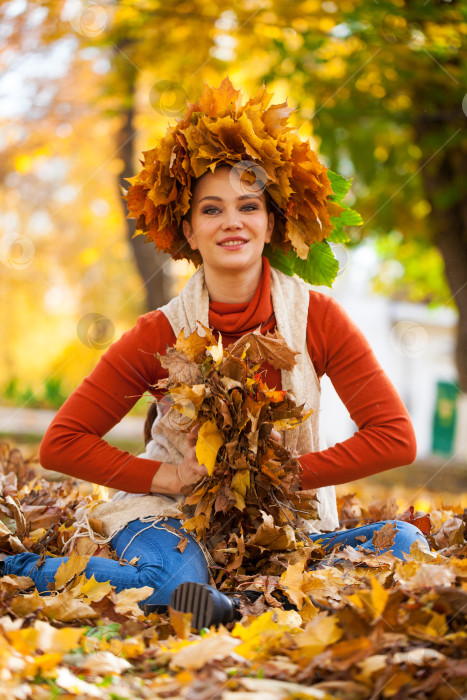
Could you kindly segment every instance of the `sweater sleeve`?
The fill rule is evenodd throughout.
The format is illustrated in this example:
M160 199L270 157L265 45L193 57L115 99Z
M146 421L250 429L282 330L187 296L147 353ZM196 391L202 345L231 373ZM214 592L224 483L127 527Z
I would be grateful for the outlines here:
M352 437L327 449L303 455L300 460L303 467L302 486L306 489L348 482L385 470L412 463L416 456L416 440L412 424L405 405L391 382L379 364L365 337L335 299L322 293L311 291L307 333L308 350L319 378L326 373L359 430Z
M102 437L125 416L143 394L159 379L167 375L154 353L165 353L167 345L176 341L168 321L161 311L153 311L139 317L135 326L109 347L99 360L95 368L72 393L60 408L46 432L40 446L39 460L42 466L82 479L110 487L136 493L149 493L152 479L161 463L150 459L139 458L108 444Z

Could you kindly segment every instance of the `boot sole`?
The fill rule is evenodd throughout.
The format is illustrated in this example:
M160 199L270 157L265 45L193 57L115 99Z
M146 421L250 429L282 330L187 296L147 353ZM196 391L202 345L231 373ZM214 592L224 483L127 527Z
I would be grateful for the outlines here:
M194 582L185 582L177 587L172 593L170 601L170 607L179 611L192 613L191 627L198 631L204 627L208 628L214 624L220 624L215 613L213 597L212 593L205 585Z

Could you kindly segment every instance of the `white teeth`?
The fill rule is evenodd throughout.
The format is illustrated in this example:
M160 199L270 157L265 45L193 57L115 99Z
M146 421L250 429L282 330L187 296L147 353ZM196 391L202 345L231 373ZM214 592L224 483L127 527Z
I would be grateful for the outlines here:
M238 240L236 241L229 241L222 243L219 244L222 246L230 246L237 245L241 243L245 243L246 242L242 240Z

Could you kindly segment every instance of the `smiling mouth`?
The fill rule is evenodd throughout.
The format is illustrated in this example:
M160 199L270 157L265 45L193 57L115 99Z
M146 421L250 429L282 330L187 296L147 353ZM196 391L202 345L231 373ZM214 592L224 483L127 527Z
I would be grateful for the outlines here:
M241 245L246 244L248 241L244 239L229 239L218 243L219 246L224 247L237 247Z

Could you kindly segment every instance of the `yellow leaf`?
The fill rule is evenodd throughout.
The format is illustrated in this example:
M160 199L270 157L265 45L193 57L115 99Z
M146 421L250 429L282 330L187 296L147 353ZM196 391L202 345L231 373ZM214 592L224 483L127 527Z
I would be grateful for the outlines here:
M295 633L299 630L296 619L282 616L281 620L286 620L285 624L277 623L275 611L270 610L257 617L248 627L244 627L241 623L237 622L231 633L232 637L240 638L243 642L235 648L235 653L248 658L257 658L262 654L269 655L273 647L278 646L283 647L284 635L287 632Z
M279 431L282 430L288 430L296 428L308 419L312 415L314 411L311 409L306 413L299 417L287 418L274 421L273 424L274 429Z
M93 573L90 579L85 579L81 586L72 589L72 594L82 596L91 601L99 601L111 592L115 587L110 584L110 581L104 582L97 582Z
M370 581L372 590L371 591L371 601L375 617L376 618L382 614L386 606L386 604L390 594L390 591L383 588L376 577L377 576L371 576Z
M363 610L366 608L374 620L381 615L385 608L390 592L382 587L376 577L371 573L369 577L371 588L371 590L360 590L353 594L347 596L347 599L357 607Z
M303 621L300 615L297 611L289 610L291 611L279 609L274 610L274 621L281 625L286 625L290 627L295 627L300 628Z
M52 670L58 665L59 665L62 659L62 654L54 652L55 653L46 653L38 656L34 658L34 662L35 672L37 673L38 671L42 673Z
M175 609L169 606L169 613L170 623L174 630L177 636L182 639L186 639L189 637L191 629L191 621L193 616L193 612L184 612L180 610Z
M201 514L196 515L191 518L187 519L183 521L183 528L188 531L196 530L198 540L204 532L209 526L209 520L204 513L199 513Z
M144 641L141 638L133 637L122 640L116 639L110 639L110 651L115 654L120 653L127 659L136 657L141 655L145 652L146 648ZM115 642L115 650L112 648Z
M81 573L85 568L89 560L89 556L81 555L77 555L73 553L67 560L62 562L57 571L55 577L55 586L56 590L60 588L70 581L75 575Z
M436 636L444 636L449 630L445 615L434 611L431 613L431 617L425 628L427 633Z
M84 633L84 628L70 628L66 627L59 629L55 628L46 621L36 620L33 627L17 630L11 630L4 633L7 637L14 648L22 654L27 655L33 653L38 649L45 653L52 654L64 654L77 647Z
M219 332L219 339L217 345L211 345L206 348L206 353L212 356L215 363L215 367L218 367L224 358L223 353L222 335Z
M36 589L31 594L27 594L16 597L11 600L9 607L18 617L24 617L44 607L44 597L42 597Z
M235 498L236 502L236 507L242 512L245 508L245 496L247 489L250 485L250 474L249 470L243 469L245 470L238 470L232 479L231 485L231 489Z
M274 524L274 520L272 515L268 514L264 511L261 511L263 520L254 534L247 541L248 546L255 544L266 548L272 551L276 550L295 549L297 543L294 530L290 525L278 526Z
M71 591L66 590L56 595L44 597L44 603L43 614L47 615L50 619L57 620L64 622L72 622L76 620L84 620L99 617L99 613L92 608L83 600L74 597Z
M292 657L298 661L304 657L310 660L314 656L320 653L328 646L335 643L342 637L343 631L337 624L337 616L330 615L320 612L309 622L308 622L304 631L295 637L295 644L299 647Z
M303 559L294 564L288 566L286 571L281 575L279 585L285 592L290 601L300 610L304 602L308 602L308 596L303 592L302 588L304 581L304 561Z
M236 623L231 633L231 635L244 641L249 641L254 638L258 637L261 633L266 631L273 625L272 617L274 610L268 610L253 621L252 624L247 627L243 626L240 622Z
M218 451L223 444L223 440L215 422L211 420L207 420L202 425L199 431L196 446L196 456L200 465L204 463L210 476L213 473Z
M145 587L126 589L117 594L117 600L115 607L116 612L123 614L131 614L137 617L143 615L143 611L137 604L150 596L154 592L154 587L144 586Z
M208 342L206 337L200 337L196 330L187 337L185 337L184 329L182 329L177 338L175 346L176 350L185 354L189 361L194 361L199 354L204 353Z
M170 395L174 401L173 407L185 415L194 416L202 404L205 396L205 384L198 384L191 386L181 384L171 390ZM190 410L189 403L190 401L193 405ZM193 406L195 410L195 414L193 411Z

